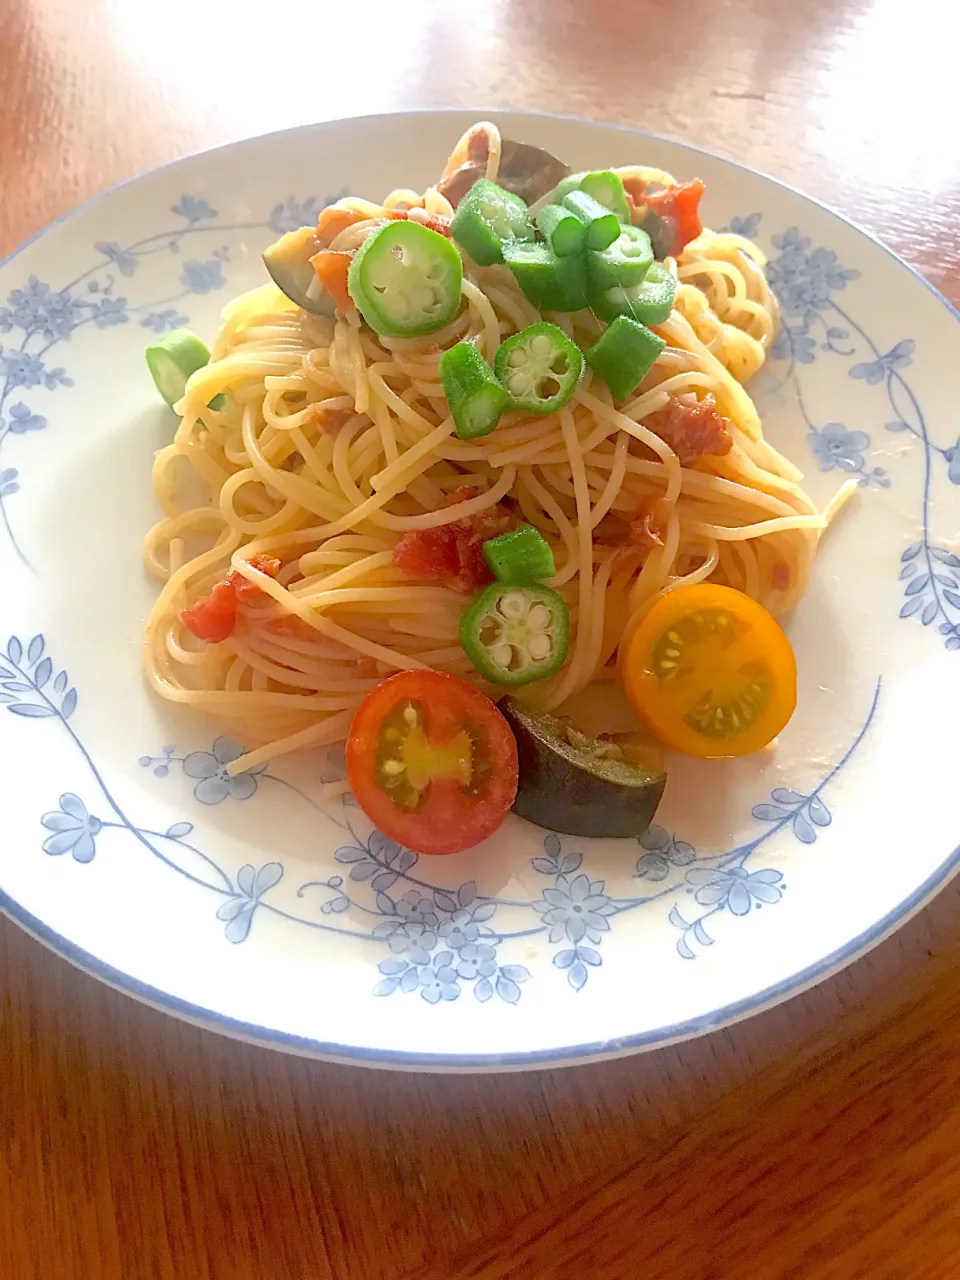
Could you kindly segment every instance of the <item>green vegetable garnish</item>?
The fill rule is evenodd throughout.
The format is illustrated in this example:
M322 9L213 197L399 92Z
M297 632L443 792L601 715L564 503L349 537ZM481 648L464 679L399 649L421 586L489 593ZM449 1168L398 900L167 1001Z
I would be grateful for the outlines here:
M625 316L618 316L608 327L597 342L587 349L585 356L587 362L601 380L606 383L616 401L626 401L652 366L666 345L665 341L641 324Z
M587 257L588 273L591 287L599 292L618 286L627 287L641 285L653 264L654 256L649 236L641 229L628 225L621 225L617 239L604 250L589 253Z
M503 249L505 244L533 241L535 234L526 202L487 179L479 179L460 202L451 225L451 234L458 244L480 265L489 265L503 261Z
M487 435L494 430L508 402L508 395L490 367L471 342L462 341L443 353L439 363L440 375L459 439L468 440Z
M565 196L576 190L582 190L603 206L613 212L621 223L629 223L631 219L630 208L622 181L618 175L609 170L586 172L568 176L560 183L552 194L552 199L558 203L562 202Z
M211 353L202 340L189 329L176 329L165 334L146 348L145 358L157 390L168 405L175 405L183 396L190 376L209 362Z
M587 271L583 255L558 257L546 243L505 245L504 259L516 278L524 294L538 310L566 312L580 310L587 306L588 298Z
M547 414L558 410L569 402L580 379L583 369L583 353L558 327L547 322L539 322L506 339L498 349L495 359L496 376L509 394L511 407L535 414Z
M518 586L496 583L484 590L462 616L460 626L460 644L478 671L490 681L505 687L515 687L553 675L563 664L568 652L570 623L567 605L555 591L543 586Z
M580 189L571 192L563 198L563 206L575 214L585 228L587 249L604 250L616 240L621 230L621 224L616 215L585 192Z
M370 235L356 253L349 268L348 281L349 294L367 323L379 334L398 337L415 337L435 332L451 322L459 311L463 265L457 249L448 238L415 221L391 221Z
M517 529L498 536L483 543L483 553L488 565L498 581L504 584L525 584L553 576L556 571L552 549L537 529L530 525L524 525Z
M649 268L645 278L640 284L626 287L620 286L598 292L592 296L590 304L596 315L602 320L613 321L618 315L625 315L643 324L654 325L664 322L672 312L676 291L676 282L672 274L658 262L654 262Z
M582 221L570 210L559 204L548 204L536 215L536 224L557 257L563 257L578 253L583 249L587 232Z

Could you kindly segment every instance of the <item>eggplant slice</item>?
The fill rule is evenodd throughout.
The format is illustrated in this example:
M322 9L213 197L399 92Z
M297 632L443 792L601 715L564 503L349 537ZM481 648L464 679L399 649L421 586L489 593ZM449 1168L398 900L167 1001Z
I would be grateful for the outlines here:
M304 310L313 314L331 317L335 314L335 304L316 274L310 260L320 249L315 227L307 226L283 235L263 252L263 261L273 280L285 295Z
M648 827L662 797L666 781L665 772L625 760L615 744L581 734L567 722L550 714L532 714L511 696L498 703L518 742L519 784L513 812L543 827L570 835L596 837L639 837Z
M502 137L500 161L497 184L522 198L527 204L533 204L549 192L572 171L569 167L550 153L533 145ZM446 197L455 208L477 180L486 176L489 157L489 126L483 122L473 127L460 139L437 184L437 190Z
M503 138L499 171L497 181L500 186L524 199L528 205L534 204L554 188L565 177L571 173L570 167L547 151L532 145Z

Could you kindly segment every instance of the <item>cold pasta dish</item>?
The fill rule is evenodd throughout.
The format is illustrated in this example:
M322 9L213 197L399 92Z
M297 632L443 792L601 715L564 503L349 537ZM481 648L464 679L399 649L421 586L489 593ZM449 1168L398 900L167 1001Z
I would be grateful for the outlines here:
M263 285L229 302L211 351L187 330L164 335L146 353L156 384L180 417L174 440L157 455L152 484L163 515L145 539L145 564L163 585L143 637L144 670L158 695L215 718L248 746L237 773L291 752L345 742L348 787L380 830L422 854L459 852L491 834L511 811L553 829L591 836L639 836L663 794L669 750L715 760L767 747L787 724L796 703L795 655L777 620L803 597L820 537L849 488L821 512L802 489L800 472L769 443L745 385L761 366L778 328L778 309L756 244L701 224L703 183L639 165L574 173L546 153L502 138L493 124L478 123L460 139L437 182L424 191L394 190L381 202L349 195L266 249Z

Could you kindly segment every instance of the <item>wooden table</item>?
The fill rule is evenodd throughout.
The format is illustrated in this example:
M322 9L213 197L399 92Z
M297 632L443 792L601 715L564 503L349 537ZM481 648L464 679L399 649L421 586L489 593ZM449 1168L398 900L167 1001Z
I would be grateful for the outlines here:
M919 1280L960 1276L960 923L958 885L843 976L758 1018L696 1042L601 1066L505 1077L419 1077L316 1064L229 1042L141 1007L70 968L7 922L0 925L0 1273L4 1280L513 1280L605 1280L609 1278ZM255 7L215 0L4 0L0 22L0 254L96 190L198 148L321 117L416 104L498 105L562 111L638 124L718 149L810 191L867 225L960 303L960 154L955 129L957 19L934 0L573 0L374 0L339 7L313 0Z

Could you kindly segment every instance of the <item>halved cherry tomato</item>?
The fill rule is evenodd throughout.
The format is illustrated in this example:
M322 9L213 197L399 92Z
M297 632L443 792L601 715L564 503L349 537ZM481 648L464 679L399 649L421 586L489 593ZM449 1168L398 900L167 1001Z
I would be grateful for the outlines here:
M450 854L471 847L498 829L516 797L519 761L514 735L496 706L473 686L453 676L430 670L399 672L376 686L360 704L352 723L346 747L347 775L356 800L368 817L387 836L422 854Z
M664 743L690 755L710 759L745 755L766 746L786 725L796 706L796 660L788 639L771 615L753 599L732 588L707 583L678 588L658 599L640 621L623 648L620 665L624 687L635 708Z

